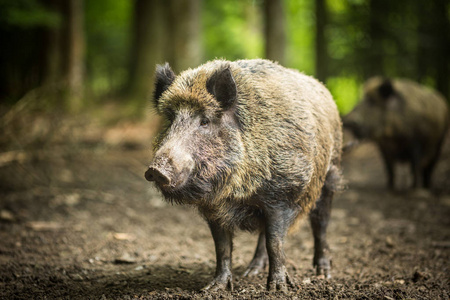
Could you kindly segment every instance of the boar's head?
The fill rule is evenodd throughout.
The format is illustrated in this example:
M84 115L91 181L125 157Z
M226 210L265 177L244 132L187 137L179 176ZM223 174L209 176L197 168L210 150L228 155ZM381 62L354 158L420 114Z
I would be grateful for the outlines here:
M392 135L402 117L404 109L404 100L401 94L397 92L391 80L379 77L375 77L370 79L365 83L362 101L348 114L343 119L344 128L348 129L359 139L365 139L378 140Z
M163 118L165 123L154 143L154 158L145 174L145 178L149 181L154 181L167 200L178 203L193 203L212 196L225 182L234 165L241 159L242 153L239 124L236 112L237 88L233 75L229 66L223 66L217 70L206 70L200 69L188 70L176 76L167 63L163 66L157 66L156 75L156 85L153 99L156 110Z

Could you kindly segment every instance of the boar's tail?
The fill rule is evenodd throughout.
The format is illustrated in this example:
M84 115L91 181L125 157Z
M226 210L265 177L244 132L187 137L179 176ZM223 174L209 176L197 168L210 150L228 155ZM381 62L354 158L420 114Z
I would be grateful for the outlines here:
M342 150L342 154L344 155L349 153L354 149L360 144L360 141L358 140L355 140L348 142L344 145L343 144Z
M332 165L328 171L324 184L323 190L327 190L328 192L332 192L334 193L343 191L345 188L346 184L341 171L337 166L333 165Z

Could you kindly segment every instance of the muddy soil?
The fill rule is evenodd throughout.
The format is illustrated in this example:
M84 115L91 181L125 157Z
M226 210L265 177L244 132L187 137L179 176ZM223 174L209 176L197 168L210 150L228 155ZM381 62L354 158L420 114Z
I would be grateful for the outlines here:
M58 129L75 126L80 132L56 138L45 138L43 142L26 142L27 131L16 131L1 142L0 173L0 299L264 299L449 299L450 289L450 147L448 142L435 176L433 193L408 190L408 169L401 169L400 192L388 192L385 188L385 178L380 159L373 145L364 144L345 156L343 166L348 188L335 198L329 237L333 260L332 280L316 277L312 266L313 248L312 234L308 222L304 221L299 230L288 237L286 247L288 270L296 285L287 293L268 293L265 289L267 271L251 279L240 276L252 258L257 236L243 232L236 234L233 253L234 291L212 293L199 291L213 276L215 265L214 245L206 223L193 208L167 205L156 190L142 176L150 159L150 131L147 123L124 124L111 128L93 131L76 123L64 122ZM36 118L27 128L43 126L34 122L49 122Z

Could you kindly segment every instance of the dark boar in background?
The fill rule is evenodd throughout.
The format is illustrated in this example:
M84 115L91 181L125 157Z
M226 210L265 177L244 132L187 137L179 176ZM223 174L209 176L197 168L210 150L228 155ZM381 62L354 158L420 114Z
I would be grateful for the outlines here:
M412 81L400 79L384 79L380 77L374 77L365 82L362 102L355 107L353 111L344 117L344 127L350 129L358 139L369 139L376 143L382 155L388 177L388 187L394 190L394 164L398 162L410 162L413 178L413 188L430 188L430 181L432 173L438 159L441 147L448 125L448 112L445 100L439 93Z
M318 274L329 275L330 259L327 254L326 230L330 214L332 197L339 184L342 130L337 108L328 90L315 79L266 60L243 60L234 62L215 60L194 69L190 69L176 76L168 65L157 67L154 102L157 112L166 119L166 125L154 142L154 157L145 175L147 180L154 181L166 199L173 203L195 205L208 223L215 243L217 264L213 280L206 286L205 290L232 289L232 276L231 269L233 232L237 229L260 232L254 257L244 275L255 275L269 265L269 273L267 286L268 290L285 290L291 283L285 266L284 239L288 230L302 216L309 213L315 241L314 263Z

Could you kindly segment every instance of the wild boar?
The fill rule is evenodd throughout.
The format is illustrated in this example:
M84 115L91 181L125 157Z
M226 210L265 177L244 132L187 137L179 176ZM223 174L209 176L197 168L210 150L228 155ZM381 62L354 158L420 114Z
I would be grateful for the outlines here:
M445 99L439 93L412 81L403 79L390 79L375 77L368 80L364 86L363 99L344 119L344 127L350 129L358 139L366 139L374 141L380 150L388 177L388 189L394 189L395 166L396 162L408 162L411 166L414 188L430 188L432 173L438 159L440 151L448 126L449 117Z
M285 290L293 283L286 270L283 246L286 234L301 216L309 213L315 241L314 263L317 273L329 276L330 270L326 232L330 215L332 198L340 183L340 170L342 127L336 105L327 89L313 78L266 60L242 60L234 62L222 60L214 60L196 68L187 70L176 76L169 65L157 66L155 91L153 99L156 110L166 121L164 128L154 141L154 158L144 176L149 181L154 181L166 200L173 203L196 206L209 225L215 244L217 264L214 279L203 289L207 290L232 289L232 236L237 229L260 232L255 254L244 275L255 275L269 265L267 288L271 290Z

